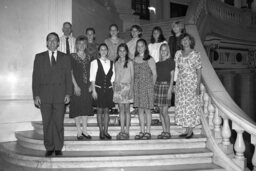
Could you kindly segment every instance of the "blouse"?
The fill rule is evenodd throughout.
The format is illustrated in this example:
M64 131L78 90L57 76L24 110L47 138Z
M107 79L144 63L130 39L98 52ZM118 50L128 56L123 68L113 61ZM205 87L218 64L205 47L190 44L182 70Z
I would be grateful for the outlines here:
M131 39L128 43L127 41L127 45L129 50L129 55L130 59L134 59L135 58L136 44L138 39L139 41L139 38L134 38L136 39Z
M115 69L116 73L115 78L115 82L124 83L131 83L133 75L132 76L133 70L133 63L132 61L128 61L127 66L127 68L124 68L124 63L119 59L115 64Z
M157 62L159 61L159 56L160 54L159 49L160 51L160 46L164 43L168 43L165 41L158 43L151 43L148 45L149 53L154 59L156 63Z
M114 61L115 61L115 60L117 56L117 48L121 43L125 43L123 42L125 41L119 38L116 40L119 40L115 43L114 44L111 40L111 38L109 38L105 40L106 45L107 43L108 49L108 56L109 60Z

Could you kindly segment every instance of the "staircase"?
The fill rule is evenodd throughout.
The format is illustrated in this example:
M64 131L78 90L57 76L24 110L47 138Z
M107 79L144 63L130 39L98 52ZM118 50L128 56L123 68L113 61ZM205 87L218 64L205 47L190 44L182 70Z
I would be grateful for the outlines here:
M184 129L174 124L174 114L173 109L170 112L171 130L172 138L167 140L159 140L155 137L162 132L161 125L152 125L152 140L134 140L134 136L139 132L138 118L137 115L132 115L130 133L130 140L116 140L115 137L120 130L120 126L115 123L116 124L109 127L109 133L113 136L113 140L99 140L99 133L96 121L96 116L91 117L88 121L88 133L92 136L92 140L76 141L76 129L73 119L69 119L67 113L65 116L65 141L63 149L63 157L56 157L48 158L44 157L45 149L43 143L43 139L42 122L31 122L35 130L16 132L17 142L8 142L0 144L0 151L4 157L4 160L12 165L21 167L26 170L33 169L47 169L77 170L81 168L88 170L161 170L198 170L221 171L223 169L213 163L213 153L206 146L207 139L202 133L202 126L199 126L194 129L194 137L190 139L179 138L178 135L182 133ZM159 114L153 114L153 119L159 119ZM113 114L111 120L116 120L119 118Z
M256 14L246 18L242 12L225 7L219 0L192 0L187 13L186 18L179 18L164 22L143 25L143 37L147 40L149 40L152 28L157 25L161 26L166 38L169 38L171 29L170 24L175 21L181 21L185 23L186 29L196 40L196 50L200 51L203 65L203 83L201 87L203 105L201 113L200 112L202 124L194 129L194 136L190 139L185 139L177 137L185 130L174 124L174 112L171 108L169 112L171 124L171 130L172 138L167 140L159 140L155 137L162 132L161 125L155 125L151 126L152 140L134 140L134 136L139 133L139 122L137 115L132 115L129 140L116 140L115 137L121 129L118 123L118 117L115 115L111 115L111 125L108 130L113 137L113 140L99 140L99 132L96 122L96 116L90 117L88 127L88 133L93 136L92 140L82 141L76 141L76 130L74 122L65 115L65 140L63 150L63 157L54 157L48 158L44 157L44 152L42 122L31 122L35 130L16 132L17 141L0 143L0 171L3 164L7 170L23 171L42 170L61 170L65 171L80 170L109 170L113 171L117 170L122 171L156 171L160 170L179 171L197 170L212 171L220 171L224 170L233 171L241 171L247 169L246 161L244 154L246 148L243 136L243 132L247 132L251 137L251 142L256 148L256 123L253 121L235 104L222 85L215 72L209 60L202 43L205 35L213 32L225 34L226 25L213 25L215 21L223 21L239 25L243 25L242 29L256 30L255 22ZM235 34L235 29L230 29L226 36L241 38L245 37ZM256 171L256 150L253 154L252 163ZM234 146L230 141L232 135L232 131L236 133ZM255 32L244 32L249 35L249 39L255 37ZM253 19L245 27L242 23L247 19ZM153 114L153 119L159 119L159 114Z

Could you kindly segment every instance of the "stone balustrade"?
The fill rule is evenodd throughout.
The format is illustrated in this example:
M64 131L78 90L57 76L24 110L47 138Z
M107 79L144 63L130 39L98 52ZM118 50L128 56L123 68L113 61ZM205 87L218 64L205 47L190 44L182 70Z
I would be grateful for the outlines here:
M247 167L247 160L244 155L246 148L244 139L243 134L245 132L249 133L251 137L251 144L256 145L256 126L252 129L244 125L248 125L246 120L244 121L242 120L238 121L230 117L232 113L228 113L228 110L224 110L224 107L220 107L221 104L214 102L216 101L213 96L208 93L207 90L203 84L201 84L201 88L203 104L202 108L204 112L204 116L206 119L208 125L212 132L212 136L213 136L216 142L226 155L227 154L233 161L237 165L244 171ZM237 136L234 144L231 144L230 139L232 134L231 133L233 129L236 132ZM254 151L251 163L252 163L255 171L256 169L256 149ZM228 155L233 153L235 155Z

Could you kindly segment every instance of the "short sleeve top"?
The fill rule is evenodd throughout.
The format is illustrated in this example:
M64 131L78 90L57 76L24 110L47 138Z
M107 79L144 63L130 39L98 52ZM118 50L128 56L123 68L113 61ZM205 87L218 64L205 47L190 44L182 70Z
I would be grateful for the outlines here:
M160 61L156 63L157 77L157 82L168 82L168 83L170 82L171 72L171 71L175 69L175 63L173 59L171 58L168 59L164 61Z
M111 38L109 38L105 40L106 45L107 43L108 49L108 59L112 60L110 61L115 61L115 60L117 56L117 47L122 43L124 43L124 40L119 38L118 37L118 41L115 43L114 44L111 40Z

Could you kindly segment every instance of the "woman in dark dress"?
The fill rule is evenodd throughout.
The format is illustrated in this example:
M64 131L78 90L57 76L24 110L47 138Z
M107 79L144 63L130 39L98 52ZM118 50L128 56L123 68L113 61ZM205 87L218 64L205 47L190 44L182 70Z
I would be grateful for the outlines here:
M71 95L70 110L70 118L74 118L76 124L77 130L77 139L80 140L87 139L91 139L91 137L87 132L87 124L88 116L89 116L93 115L92 110L91 98L91 94L89 92L90 83L89 79L90 63L90 59L88 55L87 56L85 52L86 44L86 37L84 36L79 36L76 40L76 49L77 53L75 53L71 54L72 74L72 79L74 91L72 97ZM83 128L81 130L80 124L81 120L83 124Z
M95 40L96 38L96 33L94 28L90 27L86 29L86 33L85 34L87 38L87 45L86 52L88 56L89 54L90 60L90 61L94 61L93 60L98 58L99 54L98 56L98 42L97 44Z
M168 44L170 49L171 55L172 58L174 59L176 51L181 50L182 46L181 43L181 39L182 33L183 35L185 31L184 26L180 21L175 21L177 22L172 23L171 28L172 26L172 33L173 35L169 37L169 39Z
M186 32L185 31L184 24L183 24L179 21L175 21L177 22L173 22L171 26L172 28L172 33L173 35L169 37L168 45L169 45L171 56L173 60L175 56L175 54L177 51L182 49L181 40L182 35ZM176 94L172 93L171 106L175 106L175 95ZM175 68L174 79L174 86L176 83L176 81L178 70L179 69Z
M95 106L97 107L97 120L100 132L100 139L110 139L112 138L110 134L108 133L109 119L109 108L111 108L114 106L113 99L113 83L115 79L115 72L114 63L108 59L108 49L107 44L103 43L99 45L99 58L94 60L91 62L90 75L90 80L92 88L92 96L95 102Z

